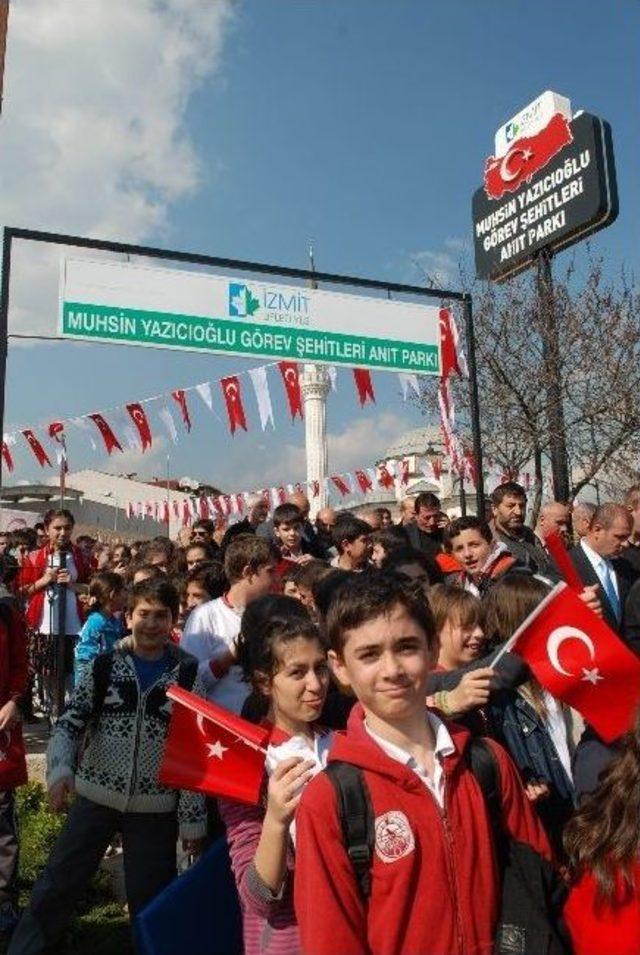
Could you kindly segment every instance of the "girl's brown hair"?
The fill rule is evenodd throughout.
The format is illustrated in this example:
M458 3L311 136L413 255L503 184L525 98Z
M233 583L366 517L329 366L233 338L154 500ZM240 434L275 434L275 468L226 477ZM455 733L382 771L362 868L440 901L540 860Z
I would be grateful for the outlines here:
M638 823L640 816L640 710L633 729L620 742L618 751L603 774L596 790L585 798L565 829L564 844L572 877L576 881L584 872L591 871L596 881L598 900L605 903L617 896L617 876L622 876L625 893L637 893L634 878L634 866L640 857L640 827Z
M508 640L529 615L549 592L549 587L538 578L522 573L507 576L491 587L484 601L485 625L485 633L489 641L495 644ZM547 716L547 708L541 686L535 678L531 677L527 683L522 685L520 689L542 719Z
M96 574L91 578L88 589L87 602L87 610L90 612L101 610L108 602L112 594L121 592L126 588L122 578L119 574L109 571L104 571Z
M429 587L428 599L434 618L436 626L436 631L439 635L449 620L454 621L456 625L466 629L479 625L484 629L483 610L481 600L461 587L437 584Z

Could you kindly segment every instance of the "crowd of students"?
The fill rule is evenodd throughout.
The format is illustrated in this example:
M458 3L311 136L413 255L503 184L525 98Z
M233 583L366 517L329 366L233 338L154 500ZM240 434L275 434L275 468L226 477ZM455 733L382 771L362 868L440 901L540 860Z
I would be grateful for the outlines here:
M512 482L494 491L491 516L446 519L434 494L403 502L398 526L385 507L356 514L325 509L310 523L308 501L301 493L272 512L256 497L245 520L225 530L204 519L182 530L176 543L165 537L109 547L82 535L72 543L74 520L67 510L50 511L38 531L0 537L5 592L0 601L0 729L8 743L0 757L0 930L12 934L9 955L29 955L57 949L74 906L115 836L121 836L128 907L132 919L176 874L177 839L191 856L225 832L243 914L245 955L486 955L496 952L596 955L640 953L640 828L640 726L607 747L581 719L540 685L516 653L495 654L548 592L556 571L543 539L524 527L525 491ZM263 799L258 807L167 789L157 778L172 706L165 692L175 683L255 722L267 721L275 728L266 758ZM18 923L16 877L18 838L13 817L13 793L26 778L19 717L29 717L34 697L26 646L55 640L62 624L68 651L68 705L53 730L48 752L47 783L52 807L68 811L66 825ZM640 525L640 493L632 488L626 502L594 508L576 545L596 576L584 575L583 600L627 638L625 611L633 618L638 570L627 560L625 601L619 560L626 545L637 547L635 505ZM555 503L542 516L571 543L570 511Z

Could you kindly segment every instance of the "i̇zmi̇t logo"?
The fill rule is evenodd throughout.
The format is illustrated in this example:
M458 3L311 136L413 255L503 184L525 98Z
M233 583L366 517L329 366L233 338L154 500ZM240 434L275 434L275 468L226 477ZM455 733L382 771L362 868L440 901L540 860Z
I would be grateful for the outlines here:
M258 298L253 295L247 285L238 283L229 283L229 315L233 317L243 318L254 315L260 306Z
M275 288L261 287L255 295L245 283L229 283L228 290L228 300L229 316L236 318L250 318L260 311L260 319L267 322L273 322L292 325L309 325L309 298L304 292L289 288L285 290Z

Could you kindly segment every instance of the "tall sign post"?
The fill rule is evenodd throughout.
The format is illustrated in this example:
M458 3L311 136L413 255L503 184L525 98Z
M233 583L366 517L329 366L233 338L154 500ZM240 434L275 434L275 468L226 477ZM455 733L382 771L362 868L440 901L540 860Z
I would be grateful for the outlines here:
M547 403L554 494L557 500L568 501L570 490L560 370L560 334L554 302L551 263L554 254L612 223L618 215L618 199L611 129L606 121L582 111L572 115L570 100L548 90L496 131L495 153L485 160L484 183L473 195L472 210L477 278L501 282L536 263L542 346L547 382Z

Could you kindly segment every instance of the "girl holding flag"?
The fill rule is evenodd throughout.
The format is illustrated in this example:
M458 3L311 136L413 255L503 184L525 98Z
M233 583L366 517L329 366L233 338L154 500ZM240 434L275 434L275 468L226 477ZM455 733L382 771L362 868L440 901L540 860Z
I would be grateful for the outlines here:
M255 601L246 608L238 641L237 659L252 690L244 710L269 721L277 731L267 752L265 770L265 792L262 806L251 806L220 799L220 812L226 827L233 870L242 906L245 955L298 955L300 947L292 897L294 854L294 815L305 784L325 766L332 735L317 727L330 679L325 649L318 631L305 609L298 601L283 595L269 595Z

